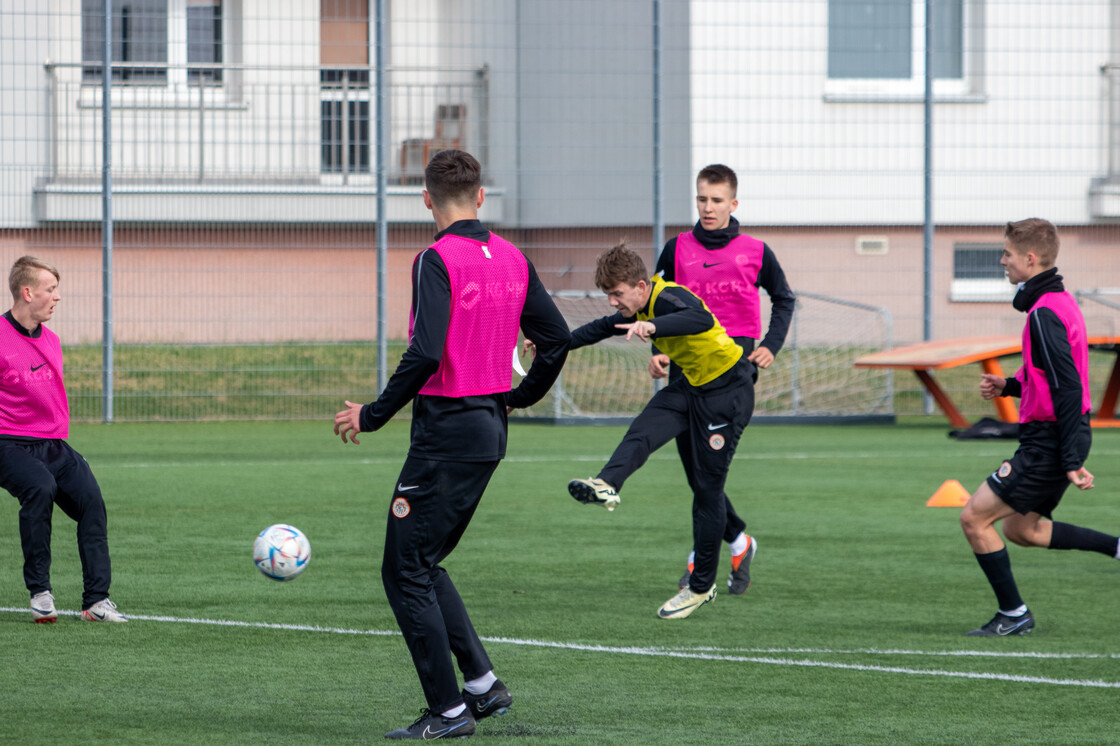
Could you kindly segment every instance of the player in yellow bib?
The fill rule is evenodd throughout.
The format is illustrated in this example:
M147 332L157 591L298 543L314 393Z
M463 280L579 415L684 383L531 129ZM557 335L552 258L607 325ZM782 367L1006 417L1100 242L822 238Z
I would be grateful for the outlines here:
M695 564L687 585L658 609L659 618L683 618L714 598L718 555L728 517L729 504L723 489L736 446L754 411L753 364L745 358L743 349L731 339L704 302L687 288L649 275L641 257L622 243L601 255L597 262L595 284L604 291L616 313L585 324L572 332L572 349L619 335L651 342L681 368L683 375L655 394L635 420L607 464L595 478L571 480L568 492L580 502L600 504L613 511L620 501L619 493L626 479L643 465L654 451L683 433L691 433L686 469L693 495L693 537Z

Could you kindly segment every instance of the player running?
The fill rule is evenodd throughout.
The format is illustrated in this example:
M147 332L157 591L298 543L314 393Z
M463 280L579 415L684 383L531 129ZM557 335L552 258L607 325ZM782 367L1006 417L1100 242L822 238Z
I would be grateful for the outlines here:
M1012 306L1028 314L1022 337L1022 367L1012 379L984 373L979 389L986 400L999 396L1021 396L1019 449L982 483L961 512L961 526L996 596L999 610L988 623L967 633L971 636L1028 635L1036 622L1020 595L1013 576L1006 547L994 525L1002 519L1005 538L1021 546L1094 551L1120 559L1119 537L1049 519L1070 483L1085 491L1093 487L1093 476L1084 466L1091 444L1088 350L1085 323L1075 298L1066 291L1054 265L1060 248L1056 228L1044 219L1029 219L1007 224L1001 263L1010 282L1020 285Z
M618 335L650 341L682 369L683 375L656 393L632 424L606 466L593 478L570 481L569 493L580 502L600 504L612 511L620 503L619 493L626 479L645 463L650 454L672 439L687 433L686 471L693 493L693 540L695 563L686 586L659 608L658 615L664 619L685 618L716 596L715 579L718 563L718 552L729 517L729 503L723 490L736 445L754 410L753 378L756 370L701 299L688 289L657 276L649 278L645 264L637 253L620 244L598 257L595 281L617 313L585 324L572 332L572 350Z

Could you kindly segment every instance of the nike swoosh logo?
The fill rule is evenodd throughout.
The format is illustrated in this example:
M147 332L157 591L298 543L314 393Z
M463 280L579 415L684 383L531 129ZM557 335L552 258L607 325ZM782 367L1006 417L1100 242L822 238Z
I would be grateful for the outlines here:
M717 266L722 264L722 262L709 263L705 262L703 264L703 268L709 268Z
M399 483L397 488L398 492L403 492L411 490L418 488L419 485L415 485L405 486Z
M30 372L35 372L46 365L46 363L44 363L37 366L31 366L30 370L32 371Z
M678 609L667 611L659 610L659 615L663 618L667 618L691 609L701 604L695 603Z
M723 424L718 425L710 424L708 425L708 429L711 431L717 430L727 426L727 422Z
M440 738L451 732L465 726L468 721L464 720L437 731L433 731L430 726L426 726L422 734L422 739L424 740Z
M489 707L495 702L496 702L499 696L495 696L485 702L480 701L476 703L476 708L480 713Z
M98 619L99 620L104 620L105 616L105 614L99 614L95 612L89 611L90 615Z
M1011 634L1025 625L1026 620L1025 620L1013 625L1005 627L1002 623L997 626L996 630L997 635L1003 636L1004 635Z

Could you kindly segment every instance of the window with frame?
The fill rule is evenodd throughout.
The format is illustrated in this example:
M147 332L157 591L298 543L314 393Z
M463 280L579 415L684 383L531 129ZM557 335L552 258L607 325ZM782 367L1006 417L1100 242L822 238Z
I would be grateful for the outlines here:
M371 109L369 55L369 25L368 0L320 0L320 96L321 150L320 172L324 174L342 174L344 180L350 174L367 174L371 172Z
M182 64L217 64L223 61L223 33L222 0L115 0L112 7L112 61L124 65L113 69L112 76L115 83L166 85L175 78L182 82ZM100 82L104 55L104 16L105 0L82 0L82 40L83 82ZM222 82L222 70L208 67L186 69L186 80L192 84ZM152 63L153 67L143 67L144 63ZM184 40L172 44L171 39Z
M130 0L114 4L112 12L112 62L126 63L127 67L112 69L113 82L150 83L164 84L167 80L168 44L168 15L167 0ZM82 0L82 44L83 80L100 81L104 56L104 24L105 0ZM148 68L130 66L137 63L158 63L165 66Z
M990 242L956 242L953 251L953 278L950 290L950 300L960 302L1006 302L1014 296L1015 288L1007 279L1000 261L1004 247L1004 243Z
M971 76L978 65L974 59L983 0L828 0L828 93L835 94L919 95L924 89L925 63L925 14L927 2L933 3L932 63L935 95L967 94L972 92Z
M219 64L223 61L222 32L222 0L187 0L186 13L187 35L187 64ZM222 72L220 68L206 67L208 68L188 68L188 81L195 83L202 81L209 83L218 83L222 81Z
M369 70L321 70L321 173L371 173L371 126Z

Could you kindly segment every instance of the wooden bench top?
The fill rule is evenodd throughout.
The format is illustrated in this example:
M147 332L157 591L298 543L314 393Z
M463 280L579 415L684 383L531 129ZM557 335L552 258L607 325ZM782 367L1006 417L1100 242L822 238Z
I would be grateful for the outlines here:
M1021 353L1021 338L1017 335L993 335L930 341L860 356L853 364L857 367L880 367L936 370L956 367L970 363ZM1120 336L1090 336L1087 343L1092 346L1108 346L1120 343Z
M864 355L854 362L855 367L882 367L924 369L944 369L992 358L1015 354L1021 352L1021 338L1016 335L999 335L930 341Z

